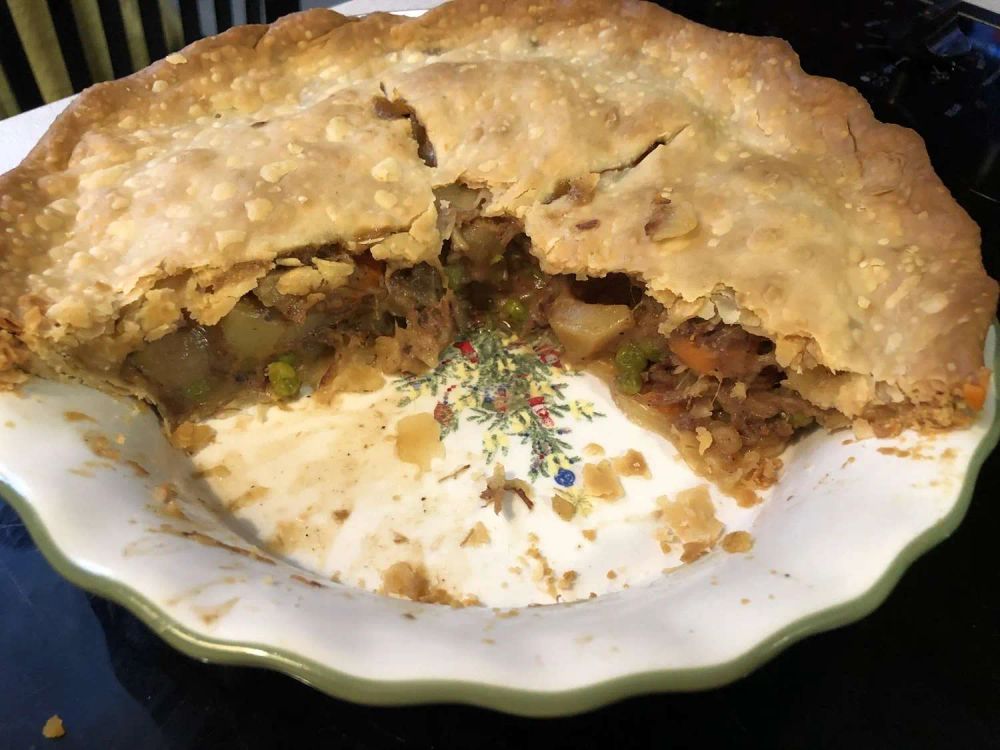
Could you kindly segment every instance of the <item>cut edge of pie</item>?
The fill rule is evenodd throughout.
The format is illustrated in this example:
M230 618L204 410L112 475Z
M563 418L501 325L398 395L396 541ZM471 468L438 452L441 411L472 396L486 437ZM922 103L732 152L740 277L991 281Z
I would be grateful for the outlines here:
M380 14L352 21L330 11L310 11L202 40L128 78L91 88L72 104L19 167L0 178L0 371L12 385L29 371L139 396L157 405L168 422L201 416L254 393L288 398L303 379L323 389L377 370L409 371L432 366L458 326L491 324L529 331L551 328L571 355L610 382L626 412L670 436L691 465L743 500L774 481L786 443L811 424L886 436L907 427L938 429L965 425L984 404L988 379L981 348L996 306L997 286L982 270L978 230L936 177L918 135L877 121L859 94L843 84L805 74L785 43L710 30L646 3L456 1L411 21Z

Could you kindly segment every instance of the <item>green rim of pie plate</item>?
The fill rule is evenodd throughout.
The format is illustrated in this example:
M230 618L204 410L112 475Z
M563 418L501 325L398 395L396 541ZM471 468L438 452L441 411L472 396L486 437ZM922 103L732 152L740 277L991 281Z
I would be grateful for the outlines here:
M286 650L264 644L212 639L183 626L141 593L111 578L85 570L61 551L28 500L1 480L0 495L17 511L43 556L62 576L78 586L127 608L174 648L201 661L230 665L264 667L283 672L332 696L360 704L391 706L437 703L469 704L524 716L549 717L570 715L594 709L632 696L662 692L707 690L742 678L804 637L855 622L876 609L886 598L912 562L946 538L958 527L968 508L981 467L1000 439L1000 408L972 456L958 498L948 513L905 546L874 584L861 595L796 620L778 630L732 661L697 668L667 669L637 673L573 689L548 692L524 690L461 680L424 680L384 681L353 676ZM997 385L996 374L1000 369L1000 344L998 340L993 366L994 390Z

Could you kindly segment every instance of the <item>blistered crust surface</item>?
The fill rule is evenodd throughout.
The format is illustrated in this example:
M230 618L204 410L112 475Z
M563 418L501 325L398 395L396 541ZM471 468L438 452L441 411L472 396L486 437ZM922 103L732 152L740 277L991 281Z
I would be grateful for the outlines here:
M332 241L357 249L395 234L408 240L378 245L386 260L409 264L438 252L432 187L457 182L490 188L489 213L521 218L546 271L596 275L619 271L634 274L671 308L675 318L718 315L776 339L780 358L803 388L853 414L869 401L948 400L982 368L982 341L996 305L996 285L982 270L978 229L936 178L920 138L908 130L877 122L858 92L836 82L806 75L784 42L716 32L642 2L470 2L458 0L411 21L380 15L353 22L329 11L309 11L268 27L242 27L203 41L127 79L93 88L81 96L20 167L0 179L0 305L23 341L62 370L80 366L73 347L110 338L116 343L88 348L89 369L169 329L185 312L203 321L217 320L281 253ZM380 119L371 102L382 95L411 106L434 146L436 163L422 163L406 120ZM826 370L844 372L833 393Z

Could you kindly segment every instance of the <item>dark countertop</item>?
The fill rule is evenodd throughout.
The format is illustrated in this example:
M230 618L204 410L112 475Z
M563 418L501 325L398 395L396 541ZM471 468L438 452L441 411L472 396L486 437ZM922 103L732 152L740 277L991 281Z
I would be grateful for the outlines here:
M449 706L390 709L360 707L326 697L282 675L253 669L204 665L173 651L124 609L78 590L55 574L31 542L15 513L0 501L0 749L49 746L40 731L47 717L58 712L68 731L59 748L247 748L268 747L431 748L441 747L518 748L536 741L543 747L623 746L854 747L1000 747L1000 568L993 558L1000 521L1000 455L993 454L983 468L967 518L954 536L915 563L883 606L858 624L806 639L748 677L728 687L704 693L640 697L576 718L540 721L513 718L479 709ZM942 178L983 228L985 262L994 277L1000 276L1000 74L1000 32L964 17L947 24L919 16L929 5L919 1L806 3L789 0L681 0L667 5L718 27L781 36L792 42L808 71L838 77L861 89L882 119L909 124L923 134Z

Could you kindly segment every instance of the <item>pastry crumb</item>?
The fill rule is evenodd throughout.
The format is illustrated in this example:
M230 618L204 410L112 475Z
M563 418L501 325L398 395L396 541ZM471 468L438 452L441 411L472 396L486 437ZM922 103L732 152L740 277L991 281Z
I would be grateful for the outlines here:
M537 538L534 534L529 534L529 538L531 545L525 554L536 561L538 565L532 576L535 582L544 586L545 590L553 599L557 599L559 595L557 589L557 581L555 577L555 573L547 558L537 545Z
M610 501L614 501L623 497L625 493L617 474L610 461L603 460L596 464L588 463L583 465L582 474L583 487L587 495Z
M445 604L455 608L470 606L482 606L480 600L472 595L459 597L438 586L432 586L429 574L422 564L400 561L386 568L381 574L382 582L380 593L425 603Z
M170 434L169 438L172 445L190 455L198 453L213 442L216 436L216 431L211 426L190 422L182 422Z
M708 553L710 549L710 545L700 542L683 543L683 551L681 557L681 562L686 563L690 563L695 561Z
M568 570L563 573L559 581L558 586L559 590L566 591L572 589L578 577L578 573L573 570Z
M690 562L706 554L715 544L722 532L724 525L715 517L715 510L706 484L678 492L676 500L672 501L667 496L662 496L656 501L660 509L659 514L670 534L665 535L663 529L657 530L657 540L661 542L669 541L671 535L683 544L682 562Z
M589 457L601 457L605 455L605 450L601 445L594 443L590 443L583 447L584 454Z
M732 553L745 553L752 549L754 542L752 535L748 532L744 531L735 531L725 535L722 539L720 545L725 552Z
M381 371L372 365L359 361L349 361L335 366L334 373L329 379L325 374L319 397L320 403L328 403L332 400L332 396L338 393L368 393L377 391L382 388L385 383L385 378Z
M875 437L875 432L871 424L867 420L859 418L853 421L852 425L852 429L857 440L867 439Z
M648 480L652 476L650 470L643 454L637 450L631 449L619 456L612 459L612 466L619 476L628 477L637 476Z
M42 734L45 739L57 739L65 736L66 732L63 722L59 715L55 714L47 719L42 729Z
M588 540L592 542L596 540L597 536L597 529L585 529L580 533Z
M571 521L576 514L577 509L575 504L569 500L567 496L557 491L553 496L552 501L552 508L558 517L564 521Z
M111 441L104 435L95 431L89 431L83 436L86 444L91 451L98 456L113 461L117 461L120 457L120 453L117 449L113 447Z
M698 426L695 430L696 437L698 444L698 450L700 455L703 455L711 446L714 441L713 435L706 427Z
M910 451L892 446L884 447L877 448L877 452L884 455L888 455L901 458L906 458L911 456Z
M416 567L407 562L397 562L387 568L382 574L382 593L397 596L417 601L426 596L430 588L430 583L421 566Z

